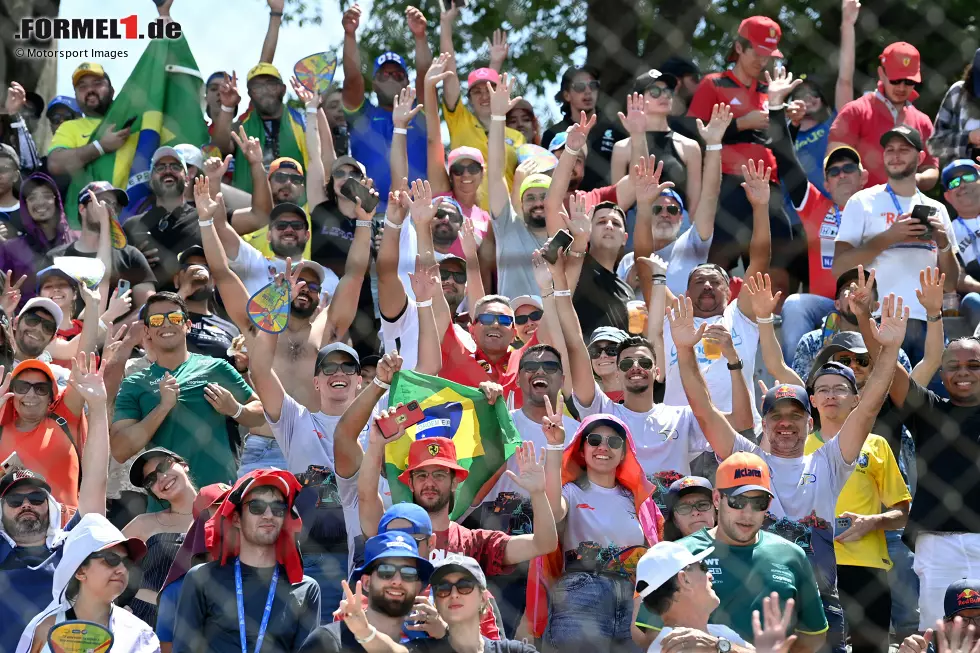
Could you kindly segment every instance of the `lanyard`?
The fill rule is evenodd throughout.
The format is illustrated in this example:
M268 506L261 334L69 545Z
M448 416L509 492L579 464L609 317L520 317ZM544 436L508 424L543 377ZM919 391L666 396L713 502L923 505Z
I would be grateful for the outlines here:
M240 559L236 558L235 565L235 572L237 603L237 609L239 622L242 653L247 653L246 642L246 633L244 611L244 605ZM255 648L255 653L260 652L268 624L277 585L279 569L277 564L274 570L265 607L263 616L258 633Z
M835 203L833 206L835 225L839 228L841 223L841 219L842 215L839 206Z
M890 186L889 184L886 184L885 189L890 196L897 211L897 215L901 215L905 212L902 208L896 194ZM915 198L919 200L920 192L917 188Z

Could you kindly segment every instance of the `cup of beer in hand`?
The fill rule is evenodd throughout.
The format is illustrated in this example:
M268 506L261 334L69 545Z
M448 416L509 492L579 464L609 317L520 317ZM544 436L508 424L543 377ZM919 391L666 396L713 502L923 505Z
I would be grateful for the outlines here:
M703 337L702 340L703 349L705 357L710 360L716 360L720 358L722 354L721 345L719 341L715 338Z

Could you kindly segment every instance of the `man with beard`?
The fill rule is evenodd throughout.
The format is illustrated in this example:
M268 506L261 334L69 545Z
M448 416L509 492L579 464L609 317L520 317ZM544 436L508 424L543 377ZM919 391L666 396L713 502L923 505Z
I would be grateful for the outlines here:
M206 526L208 549L213 561L194 567L184 577L177 613L172 652L177 653L263 651L267 653L289 653L297 650L317 627L320 616L320 589L313 579L304 575L295 536L303 526L294 504L301 487L292 473L276 470L258 470L240 479ZM237 612L230 607L231 597L237 597Z
M886 396L895 371L899 347L905 332L909 309L903 307L902 299L890 296L883 302L881 326L871 329L881 347L879 362L864 387L859 402L843 422L837 436L812 454L804 455L806 439L812 427L811 406L805 388L781 383L767 392L762 403L764 441L768 443L768 451L738 434L713 404L700 369L695 348L705 333L706 325L696 326L696 311L690 299L682 296L676 300L668 318L677 352L679 372L685 393L711 447L721 461L744 451L761 457L775 474L774 503L768 507L776 520L770 530L792 529L794 541L802 542L815 572L830 630L828 644L835 650L843 651L844 622L837 591L834 534L837 501L845 483L856 466L858 458ZM804 534L796 538L797 530Z
M113 100L114 92L110 79L101 64L86 62L76 68L71 77L77 104L83 116L62 122L52 138L48 152L47 169L54 175L72 174L104 155L113 153L122 147L130 135L130 128L116 129L116 124L110 124L100 139L90 142L91 136L99 127Z
M173 283L179 296L183 298L187 306L191 326L187 336L188 352L225 360L229 360L228 350L232 347L232 342L241 332L230 322L212 313L210 309L215 300L214 286L203 247L194 246L180 253L177 258L181 270L174 276Z
M193 471L193 481L197 487L218 482L228 483L236 480L241 447L238 423L252 428L265 423L261 402L235 369L225 360L189 353L186 336L192 327L184 298L170 291L151 295L140 313L145 328L144 343L155 356L154 364L123 379L115 404L114 419L111 431L113 457L121 464L145 448L164 447L180 455ZM159 509L159 503L151 499L151 511ZM219 385L226 393L213 388Z
M980 291L980 221L980 170L975 162L968 159L959 159L951 162L942 170L942 182L944 190L944 199L956 212L956 217L952 220L954 239L957 243L961 263L964 269L956 289L963 295L960 305L960 311L972 326L980 324Z
M15 651L19 636L28 622L50 602L54 572L61 560L65 536L87 513L106 514L106 474L109 458L109 443L105 389L100 374L91 374L78 368L73 380L84 388L84 399L87 404L88 433L82 450L77 509L74 514L52 497L50 485L37 473L24 469L13 469L0 479L0 498L2 502L2 536L0 540L0 624L0 650ZM101 386L101 394L87 391Z
M701 78L701 71L694 62L681 56L673 56L654 68L666 75L672 75L679 81L673 96L671 112L671 117L681 117L686 115L687 111Z
M922 81L920 71L920 53L912 44L898 41L887 46L879 57L877 91L867 93L843 106L830 129L828 152L846 144L858 151L869 174L869 185L886 184L891 178L887 156L883 151L886 147L886 135L895 128L903 125L921 134L921 142L927 142L934 132L932 119L912 104L919 96L915 88ZM915 161L912 172L915 184L922 190L929 191L939 179L939 159L920 145L919 150L925 154Z
M184 191L187 184L187 166L183 158L174 147L159 147L152 156L150 170L150 188L152 196L145 211L126 220L123 228L128 241L134 245L143 253L156 277L158 288L167 286L175 273L180 269L175 255L193 245L200 245L200 234L197 225L198 216L195 207L184 200Z
M919 271L938 265L940 274L945 274L947 290L955 290L959 276L958 250L945 206L923 194L916 186L916 170L923 155L922 139L918 131L903 124L886 132L879 141L884 150L884 167L888 178L886 184L866 188L854 194L845 206L835 245L833 271L838 274L860 265L875 269L881 295L892 293L902 297L912 297L919 284ZM927 317L925 309L919 302L910 302L912 320L908 326L903 346L914 366L923 358ZM929 209L928 225L910 216L916 205Z
M18 363L30 359L42 360L49 365L58 387L63 389L68 386L69 370L51 363L51 356L44 351L52 341L63 318L63 312L52 299L40 297L34 297L26 302L12 323L14 342L14 362Z
M296 160L284 157L272 162L269 168L268 179L273 206L285 203L291 203L301 206L307 205L306 196L306 181L302 165ZM265 256L271 258L274 254L268 242L269 222L262 213L261 208L237 209L231 216L231 223L237 233ZM304 249L303 256L310 259L310 242L308 241Z

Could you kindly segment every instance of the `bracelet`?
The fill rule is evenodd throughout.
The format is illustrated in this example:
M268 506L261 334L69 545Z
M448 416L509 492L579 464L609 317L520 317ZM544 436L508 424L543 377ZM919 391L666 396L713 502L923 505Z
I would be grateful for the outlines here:
M719 151L723 149L723 145L721 144L710 144L705 146L705 151Z
M575 149L571 148L566 145L563 153L571 154L573 156L577 156L581 153L581 149Z
M386 217L384 219L384 225L393 229L397 230L401 230L403 225L394 223Z
M942 318L942 313L939 313L941 314L935 316L927 315L927 322L932 323L938 322L943 319Z
M556 297L572 297L572 292L569 288L564 290L555 290L553 294Z
M369 220L355 220L355 226L358 227L373 227L373 221Z
M663 274L657 273L652 275L653 280L658 280L658 279L662 280L666 280L666 274Z
M774 323L775 317L771 314L766 317L757 316L756 319L757 323L768 324Z
M244 405L239 403L238 405L238 409L234 415L231 417L236 420L240 417L244 409Z
M564 444L552 444L548 443L550 444L546 444L544 448L551 451L564 451L565 448Z
M587 252L586 251L578 252L570 249L566 251L567 255L568 255L574 258L584 258Z
M506 116L494 115L492 115L490 120L494 121L505 122L506 120Z
M940 252L945 253L950 251L952 245L951 241L948 241L947 245L943 248L939 249Z
M22 129L26 127L26 123L22 117L16 121L11 123L11 127L17 129Z
M318 113L318 108L316 107L311 107L307 106L305 110L307 114L314 114Z
M653 280L653 285L656 286L666 286L667 284L666 278L662 278L654 277Z
M407 135L407 130L408 129L404 128L395 127L394 129L393 127L393 134L406 135Z
M213 225L213 219L209 219L204 221L200 220L198 221L199 227L207 227Z
M270 11L270 17L283 17L283 12L280 12Z
M96 150L98 151L100 156L107 154L100 142L97 140L92 143Z
M552 288L552 289L544 294L541 295L542 299L549 297L554 295L554 288Z
M419 308L432 307L433 303L433 301L430 297L430 299L419 302L416 302L416 306Z
M360 638L355 638L358 643L362 645L368 643L374 639L377 635L378 631L374 625L370 625L370 634L366 637L362 639Z
M373 378L373 383L379 387L384 390L389 390L391 385L382 381L377 377Z
M773 111L784 110L787 104L783 103L782 104L774 105L769 105L768 109L769 111Z
M221 105L221 111L228 113L234 113L235 111L235 107L231 107L223 105Z
M740 358L736 363L728 363L727 366L729 370L733 371L742 370L743 368L743 363Z

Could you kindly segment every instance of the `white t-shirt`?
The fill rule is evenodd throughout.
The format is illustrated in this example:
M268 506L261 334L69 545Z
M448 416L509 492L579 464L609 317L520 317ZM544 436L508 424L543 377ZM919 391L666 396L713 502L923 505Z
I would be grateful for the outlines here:
M692 226L683 233L679 235L678 239L654 253L669 264L666 272L667 280L667 287L675 295L686 294L688 285L688 279L692 270L699 265L706 263L713 236L706 241L702 240L696 228ZM626 282L629 269L634 265L635 255L632 251L624 256L617 268L617 275Z
M858 248L886 230L895 222L900 214L910 213L914 205L925 205L934 207L945 225L947 235L954 232L945 206L917 191L913 197L896 196L900 209L899 211L885 185L879 185L856 192L844 207L836 242L844 242ZM937 265L939 252L936 243L917 240L895 244L881 252L867 267L875 269L879 297L884 297L891 293L903 298L905 305L910 308L910 317L925 321L927 310L917 301L915 292L919 287L919 272L924 268ZM951 238L954 255L958 252L956 238Z
M415 370L418 361L419 322L417 305L413 297L408 296L407 304L401 315L393 322L389 322L382 315L381 320L383 344L383 352L390 352L397 349L403 359L402 370ZM455 323L453 325L458 339L466 346L469 351L476 351L476 344L466 329Z
M285 260L278 258L271 259L264 256L261 252L242 239L239 244L238 256L233 260L229 262L229 266L240 278L250 297L274 281L275 275L285 272ZM334 295L340 278L328 268L324 268L325 276L321 291L321 301Z
M725 625L708 624L707 629L708 634L725 639L736 645L745 646L750 645L740 635ZM664 626L659 632L658 636L648 648L646 653L660 653L662 649L661 645L666 636L672 632L673 628Z
M414 299L414 292L412 288L409 273L414 273L416 257L418 253L418 244L417 235L413 220L409 217L404 221L402 229L399 233L399 251L398 274L407 295L410 299ZM456 254L444 254L433 250L435 260L439 262ZM477 236L478 243L483 239Z
M359 470L351 477L346 479L336 474L337 487L343 509L349 549L349 563L348 574L355 568L354 561L354 554L358 538L364 541L363 532L360 524L358 492L357 487L359 475ZM385 511L391 507L392 503L390 490L386 480L382 474L379 484L379 491Z
M602 547L615 547L621 549L633 546L645 546L645 538L637 516L633 497L628 490L618 485L614 488L604 488L591 483L584 490L574 483L565 483L562 488L562 495L568 505L568 511L564 524L562 543L563 551L576 551L582 542L593 542Z
M582 418L601 413L611 414L622 420L628 426L633 439L638 461L647 476L651 477L662 472L677 472L683 476L690 475L690 462L701 453L710 449L701 429L690 407L670 406L656 403L650 411L643 413L635 412L610 400L596 384L594 389L595 397L591 406L583 406L576 395L573 400Z
M967 219L959 217L952 221L953 228L955 236L955 241L964 265L968 265L974 262L980 262L980 217L976 217Z
M731 334L734 346L743 364L742 374L749 389L750 397L753 393L754 371L759 341L759 326L743 314L735 300L726 307L723 315L706 318L694 318L694 325L697 330L702 323L723 325ZM712 401L719 410L726 413L732 411L732 380L724 355L713 361L704 356L703 342L698 342L694 349ZM664 324L664 345L667 358L666 386L663 402L672 406L685 406L689 403L683 387L677 360L677 350L672 338L669 322L665 317ZM751 401L755 426L762 424L755 401Z

